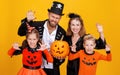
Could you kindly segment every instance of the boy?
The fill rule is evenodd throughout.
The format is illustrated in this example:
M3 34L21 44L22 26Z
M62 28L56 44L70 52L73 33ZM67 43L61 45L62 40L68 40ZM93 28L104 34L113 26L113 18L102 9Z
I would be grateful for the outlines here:
M85 50L81 50L75 54L70 53L71 56L67 59L72 60L73 60L77 58L80 58L80 62L79 71L78 75L96 75L96 70L97 64L99 60L104 60L111 61L111 57L110 48L107 44L105 50L106 50L107 56L106 56L95 51L94 50L95 46L96 46L95 42L95 38L91 35L86 35L83 40L84 40L83 45Z

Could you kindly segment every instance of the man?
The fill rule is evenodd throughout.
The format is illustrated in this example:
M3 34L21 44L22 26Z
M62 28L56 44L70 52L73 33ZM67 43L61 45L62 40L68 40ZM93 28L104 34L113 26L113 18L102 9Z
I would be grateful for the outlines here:
M35 19L34 14L32 11L30 11L27 13L27 17L20 22L22 22L21 25L18 30L18 35L22 36L26 35L27 30L28 31L30 31L34 28L35 28L39 31L40 37L40 38L46 45L49 51L50 49L50 45L53 41L58 40L59 40L63 37L61 36L65 36L66 34L65 30L58 24L63 14L62 13L64 6L64 4L60 2L54 1L51 8L52 9L48 9L48 19L44 21L32 21ZM43 61L43 66L42 66L47 74L48 75L60 75L59 66L63 63L65 59L62 59L54 58L54 62L52 63L48 63L45 58L44 56Z

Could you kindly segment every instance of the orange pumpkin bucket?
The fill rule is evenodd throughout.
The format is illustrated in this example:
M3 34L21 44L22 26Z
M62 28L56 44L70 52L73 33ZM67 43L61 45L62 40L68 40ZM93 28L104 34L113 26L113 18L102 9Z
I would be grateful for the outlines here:
M54 41L51 45L50 49L51 53L53 56L54 57L58 57L65 58L69 53L69 49L70 51L69 45L66 41L58 40L56 41Z

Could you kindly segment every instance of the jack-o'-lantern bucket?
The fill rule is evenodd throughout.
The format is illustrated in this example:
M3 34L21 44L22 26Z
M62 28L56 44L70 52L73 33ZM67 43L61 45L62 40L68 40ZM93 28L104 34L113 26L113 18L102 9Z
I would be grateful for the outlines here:
M59 40L55 40L57 41L54 41L51 45L50 49L51 53L53 56L54 57L58 57L65 58L69 53L70 47L69 49L69 44L65 41Z

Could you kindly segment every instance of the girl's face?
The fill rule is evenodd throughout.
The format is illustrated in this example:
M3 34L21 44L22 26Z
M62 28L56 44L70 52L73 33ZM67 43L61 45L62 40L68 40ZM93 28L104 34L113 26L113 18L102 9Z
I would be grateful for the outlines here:
M30 48L36 48L38 40L38 37L37 39L36 34L30 34L27 39L28 44Z
M85 50L88 54L92 54L96 44L95 45L94 41L90 40L86 40L83 45L85 49Z
M81 28L81 22L79 20L73 19L71 22L71 23L70 27L73 34L78 34Z

